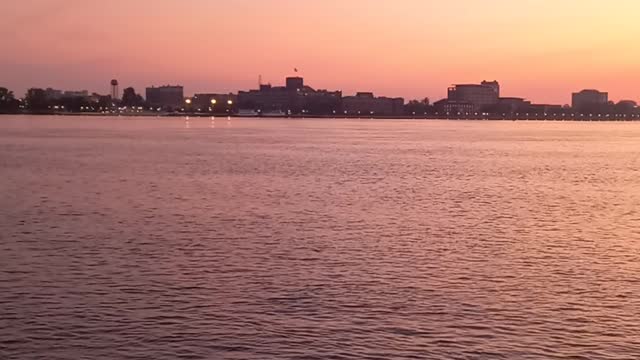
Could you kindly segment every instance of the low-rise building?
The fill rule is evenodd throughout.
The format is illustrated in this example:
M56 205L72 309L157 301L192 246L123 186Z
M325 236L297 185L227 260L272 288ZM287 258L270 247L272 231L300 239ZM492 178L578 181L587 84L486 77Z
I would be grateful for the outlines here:
M468 101L451 100L447 99L443 99L434 103L434 108L438 115L465 115L470 114L475 112L475 105Z
M614 108L616 113L625 114L637 113L638 111L638 106L636 102L632 100L622 100L617 103L616 104Z
M542 114L540 115L549 114L558 114L570 112L570 109L565 109L562 105L548 104L531 104L523 112L527 113Z
M50 101L51 100L57 100L61 98L62 98L64 92L61 90L50 88L46 88L44 91L45 98Z
M526 111L531 105L531 101L528 101L523 98L513 97L500 97L497 104L494 108L492 108L490 112L496 113L509 114L517 113Z
M342 108L344 113L348 115L372 115L395 116L403 115L404 99L402 98L376 97L372 92L360 92L353 96L342 97Z
M285 113L290 112L293 101L292 98L295 94L290 91L284 86L274 87L269 84L263 84L257 89L245 91L240 91L238 94L239 109L248 109L262 112L281 111Z
M63 95L61 96L66 97L78 97L87 98L89 97L89 93L88 90L83 90L77 91L72 90L68 91L64 91Z
M174 109L184 107L184 91L182 86L178 86L164 85L166 86L154 87L154 86L146 88L146 100L149 105L153 107L158 107Z
M63 98L82 98L89 99L90 95L88 90L61 90L50 88L45 88L44 92L46 99L50 101L53 100L59 100Z
M323 115L335 114L340 110L342 99L342 91L315 90L307 86L304 86L294 99L294 108L295 110L304 114Z

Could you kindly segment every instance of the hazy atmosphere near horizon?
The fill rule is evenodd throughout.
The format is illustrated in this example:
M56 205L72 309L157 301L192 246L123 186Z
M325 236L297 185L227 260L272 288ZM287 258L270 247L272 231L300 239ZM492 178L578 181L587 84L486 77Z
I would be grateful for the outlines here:
M0 360L352 360L640 360L640 105L640 1L632 0L136 0L6 0L0 8L0 352Z
M275 84L297 67L307 80L320 88L337 89L349 94L370 89L381 95L438 99L443 98L448 84L500 79L506 96L522 96L538 103L570 104L569 93L577 89L596 87L608 89L613 99L637 99L637 85L640 81L640 50L634 45L640 37L637 15L640 11L640 2L633 0L598 1L594 0L484 0L437 1L433 0L305 0L185 0L113 0L100 2L75 0L21 0L6 5L0 15L0 30L3 35L2 82L21 96L28 87L81 88L101 93L108 90L105 79L115 78L138 89L151 84L183 84L188 94L206 91L227 92L256 86L258 75Z

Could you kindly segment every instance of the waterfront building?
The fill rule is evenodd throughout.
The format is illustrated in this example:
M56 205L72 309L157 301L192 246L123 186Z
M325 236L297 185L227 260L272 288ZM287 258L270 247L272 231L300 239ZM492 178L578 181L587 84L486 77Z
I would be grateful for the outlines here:
M71 90L72 91L64 91L62 97L77 97L88 98L89 96L89 92L86 90L75 91Z
M490 82L484 81L480 84L458 84L454 85L448 89L448 95L447 99L453 102L467 102L473 104L473 111L477 112L482 110L488 106L497 104L500 94L500 87L498 81L492 81Z
M304 114L324 115L335 114L341 109L342 101L342 91L330 91L325 89L317 90L311 88L305 85L295 98L294 109L298 109Z
M44 91L45 98L49 101L54 100L59 100L63 98L75 98L79 97L87 99L90 97L89 91L85 90L75 91L77 90L66 90L66 91L50 88L46 88Z
M148 104L153 107L171 108L172 109L181 108L184 103L184 91L182 86L178 86L164 85L166 86L154 87L150 87L146 88L146 99Z
M608 104L608 93L592 89L586 89L579 92L572 94L572 107L575 111L582 112L605 112Z
M630 100L621 100L615 105L622 106L631 108L635 108L638 106L636 101Z
M286 87L288 91L301 91L304 87L304 79L301 77L287 77L286 80Z
M280 86L275 87L270 84L261 84L258 90L257 89L246 91L239 91L238 96L239 109L247 109L265 112L279 111L286 112L290 111L292 102L291 98L293 95L286 87Z
M47 100L57 100L63 97L63 91L61 90L50 88L46 88L44 91L44 95Z
M525 112L537 114L559 114L569 112L567 111L571 109L565 109L562 105L546 104L532 104L528 106Z
M500 86L498 81L494 80L495 81L482 81L481 84L483 86L490 87L499 97L500 95Z
M348 115L374 115L399 116L403 114L404 106L404 98L376 97L372 92L360 92L353 96L342 97L342 108L344 113Z
M531 102L524 99L525 98L511 97L500 97L498 100L497 106L493 107L490 112L500 114L509 114L521 112L525 112L531 106Z
M434 103L434 108L438 115L466 115L475 112L475 105L469 101L451 100L447 99L443 99Z
M290 77L286 79L286 86L273 86L270 84L261 84L259 89L238 92L238 108L245 110L252 110L263 113L281 112L285 114L299 114L322 115L332 114L340 109L340 102L342 95L340 91L315 90L311 87L304 84L304 79L300 77Z
M632 100L621 100L614 106L615 112L616 113L622 114L626 114L637 113L638 111L638 106L636 102Z

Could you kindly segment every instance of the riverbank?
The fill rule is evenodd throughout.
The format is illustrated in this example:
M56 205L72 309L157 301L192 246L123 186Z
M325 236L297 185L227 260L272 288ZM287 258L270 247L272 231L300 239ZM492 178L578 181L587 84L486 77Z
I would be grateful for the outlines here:
M189 112L166 112L141 111L137 112L36 112L0 113L0 115L31 115L62 116L121 117L215 117L248 118L264 119L273 118L306 119L304 118L317 119L369 119L373 120L377 119L392 120L482 120L505 121L640 121L640 114L534 114L492 115L454 115L428 114L420 116L416 115L397 115L393 116L385 115L372 115L368 116L344 114L340 116L332 115L309 115L269 116L245 116L237 114L220 114Z

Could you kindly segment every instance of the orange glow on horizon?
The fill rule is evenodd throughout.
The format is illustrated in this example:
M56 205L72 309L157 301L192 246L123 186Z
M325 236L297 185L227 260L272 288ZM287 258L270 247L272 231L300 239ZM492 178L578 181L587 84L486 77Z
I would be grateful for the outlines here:
M198 92L229 92L257 87L257 78L261 74L265 82L279 84L298 67L307 84L316 88L337 89L349 95L358 91L372 91L380 95L438 99L444 97L450 84L494 79L500 81L504 96L522 96L539 103L570 103L570 93L588 87L610 92L610 98L640 100L640 50L635 44L640 36L636 18L640 11L638 0L611 0L605 5L595 0L538 0L529 2L508 0L461 1L404 0L393 2L382 0L239 0L229 1L207 0L139 0L135 1L115 0L98 3L75 0L31 0L14 3L0 15L0 31L7 35L0 64L2 71L1 84L21 94L30 86L89 90L108 94L110 80L117 77L122 87L133 86L139 91L149 85L184 84L187 95Z

